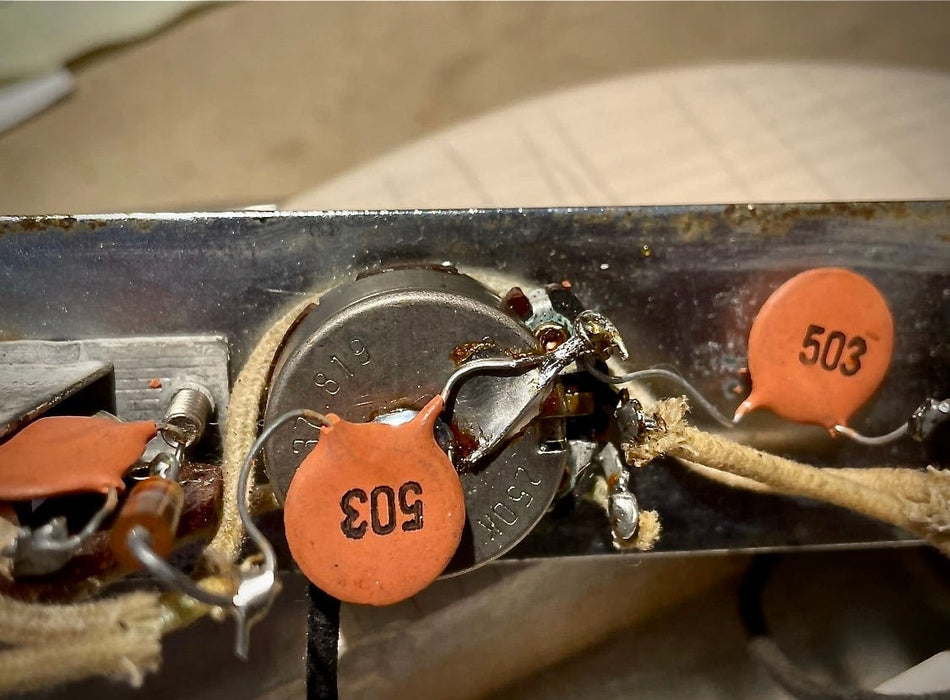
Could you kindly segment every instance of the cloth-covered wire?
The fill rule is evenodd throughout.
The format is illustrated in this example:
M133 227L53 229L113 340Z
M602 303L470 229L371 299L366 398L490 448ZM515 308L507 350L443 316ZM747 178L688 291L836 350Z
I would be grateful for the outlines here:
M696 429L686 422L687 402L685 396L661 401L654 408L657 426L622 446L625 457L633 466L643 466L656 457L665 456L676 458L701 474L738 488L772 491L787 495L805 497L846 508L904 529L924 539L945 554L950 555L950 472L929 467L925 470L906 468L851 469L818 468L766 453Z
M234 562L239 555L244 533L238 509L239 500L247 498L248 493L238 493L238 477L243 460L250 450L258 433L262 402L276 357L288 333L307 309L319 303L320 293L298 303L267 330L249 356L233 387L228 407L228 417L224 428L222 469L224 478L222 513L222 520L214 538L204 552L205 562L213 571L218 571ZM254 488L254 479L250 478L247 487L249 491Z
M166 623L166 615L156 592L133 592L115 598L83 603L58 605L27 603L0 596L0 642L13 646L0 652L0 694L27 691L98 675L121 679L136 687L141 685L145 673L158 669L161 658L161 636Z
M141 591L89 602L57 605L21 602L0 595L0 643L10 647L0 651L0 694L26 691L97 676L109 676L139 687L146 673L158 669L161 659L161 635L198 619L215 608L196 602L184 595ZM302 300L270 326L250 355L233 388L225 427L223 464L224 486L222 521L204 555L206 575L198 582L202 588L220 595L234 594L230 568L239 556L244 533L237 504L254 488L252 482L239 494L238 483L240 468L258 433L261 404L274 361L285 338L303 312L319 301L320 294Z

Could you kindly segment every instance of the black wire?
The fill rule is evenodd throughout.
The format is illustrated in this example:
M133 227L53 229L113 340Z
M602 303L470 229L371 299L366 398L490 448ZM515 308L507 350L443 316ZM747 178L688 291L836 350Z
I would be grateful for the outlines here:
M745 574L740 583L738 604L740 617L747 633L750 637L767 636L769 632L764 616L763 595L766 586L779 560L779 555L773 554L761 554L753 557Z
M795 664L781 649L769 633L763 607L763 593L778 560L777 555L767 554L754 557L739 589L739 613L749 638L749 651L751 656L763 665L772 678L788 693L799 700L950 700L950 690L931 693L911 694L885 694L860 688L843 687L814 677Z
M306 672L307 699L312 700L338 700L338 649L340 626L340 601L334 598L310 583L309 588L309 600Z

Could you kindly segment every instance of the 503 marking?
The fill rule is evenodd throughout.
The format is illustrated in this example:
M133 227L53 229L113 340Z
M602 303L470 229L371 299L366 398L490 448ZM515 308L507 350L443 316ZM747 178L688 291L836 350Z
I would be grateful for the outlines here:
M377 535L384 536L393 532L397 527L396 504L396 493L389 485L381 485L372 489L368 496L364 489L354 488L347 491L341 498L340 506L345 517L341 524L341 530L347 538L357 540L364 536L370 523L373 532ZM398 502L401 513L412 518L402 523L401 530L407 533L423 529L423 514L422 487L418 482L408 481L398 488ZM359 504L365 504L369 501L369 523L356 507ZM408 496L417 496L413 502L409 503Z
M861 358L867 352L868 348L866 340L859 336L854 336L849 340L843 332L836 330L829 332L826 338L821 338L827 332L825 328L811 323L807 329L802 344L803 349L799 354L799 361L805 366L819 365L822 369L831 372L839 369L842 375L849 377L858 373L861 368ZM842 363L842 357L846 349L850 351Z

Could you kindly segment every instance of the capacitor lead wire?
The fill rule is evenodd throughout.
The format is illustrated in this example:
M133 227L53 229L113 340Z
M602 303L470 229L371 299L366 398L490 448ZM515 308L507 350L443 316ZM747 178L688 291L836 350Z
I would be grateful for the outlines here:
M671 381L677 384L704 410L716 421L727 428L734 428L738 422L722 413L682 376L674 372L664 369L652 368L634 371L623 375L610 375L601 371L596 365L594 357L584 357L583 361L587 370L596 378L604 382L617 385L637 381L656 379L663 379Z
M875 447L888 445L910 434L917 440L925 439L937 424L947 419L948 411L945 406L946 402L937 402L929 397L914 413L914 417L889 432L876 436L865 435L848 426L838 424L832 427L835 433L862 445ZM739 424L741 417L729 418L722 413L691 384L682 376L669 370L654 368L635 371L621 375L610 375L601 371L596 365L593 358L587 357L583 360L587 370L596 378L607 383L616 385L652 379L665 379L677 384L712 418L725 427L732 429ZM923 417L930 419L930 425L913 430L912 421L923 423Z

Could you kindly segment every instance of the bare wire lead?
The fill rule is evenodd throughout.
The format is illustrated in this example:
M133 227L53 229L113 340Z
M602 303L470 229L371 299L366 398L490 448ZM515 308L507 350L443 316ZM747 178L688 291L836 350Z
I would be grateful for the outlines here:
M691 384L682 376L669 370L653 368L636 371L621 375L609 375L598 369L592 356L583 358L586 368L593 376L602 381L612 384L625 384L630 382L657 379L662 379L674 382L682 388L694 401L698 405L720 424L728 428L735 428L738 421L728 417L723 414Z
M236 574L239 583L234 594L230 596L203 589L192 579L171 566L153 550L150 534L142 528L132 528L127 537L129 549L148 572L171 587L205 604L226 609L233 615L236 625L235 653L242 659L247 659L250 627L269 606L279 589L276 556L273 547L254 522L249 510L247 494L250 470L258 453L275 431L289 421L304 418L324 426L330 425L323 415L309 409L297 409L283 414L265 428L254 443L241 466L238 478L238 514L244 528L261 553L263 559L262 564L238 567ZM249 611L255 612L253 617L248 615Z

